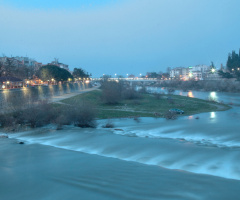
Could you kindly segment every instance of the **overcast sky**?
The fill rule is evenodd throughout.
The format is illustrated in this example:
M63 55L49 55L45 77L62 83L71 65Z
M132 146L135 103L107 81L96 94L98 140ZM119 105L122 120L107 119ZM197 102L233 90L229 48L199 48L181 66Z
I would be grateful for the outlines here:
M0 53L10 56L28 56L46 64L57 58L62 62L69 65L71 70L75 67L81 67L96 77L106 74L115 74L124 75L132 73L136 75L152 71L166 71L166 67L190 66L200 64L209 64L212 60L218 68L222 62L225 66L228 53L235 49L238 53L240 46L240 13L240 0L80 0L9 0L0 0Z

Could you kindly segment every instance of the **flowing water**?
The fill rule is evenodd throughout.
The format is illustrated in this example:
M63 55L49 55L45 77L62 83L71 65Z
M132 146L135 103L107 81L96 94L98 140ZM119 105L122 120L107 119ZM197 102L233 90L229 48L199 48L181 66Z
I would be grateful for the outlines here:
M147 118L141 118L138 123L132 119L114 119L112 122L118 130L112 129L105 129L101 126L106 123L106 120L98 120L98 129L83 129L70 126L60 131L56 131L51 127L46 127L41 129L8 135L13 139L25 141L28 146L40 145L49 148L54 148L63 151L69 151L79 155L79 153L84 154L86 160L91 160L91 171L87 173L95 173L92 166L96 166L100 163L114 162L114 168L108 169L101 164L100 168L102 173L97 176L88 177L90 186L95 187L91 181L98 180L105 183L110 188L97 188L101 194L94 197L84 196L88 199L205 199L224 199L231 196L232 199L237 199L240 192L236 189L240 187L240 133L239 129L240 113L240 94L223 93L213 92L200 92L192 91L188 92L176 91L176 94L205 99L211 97L218 101L222 101L226 103L231 103L233 108L227 111L204 113L196 115L200 118L198 119L194 116L188 116L180 117L176 120L171 120ZM117 178L124 177L123 183L116 181L110 183L109 176L116 176ZM159 93L165 89L159 88L148 88ZM84 190L89 195L95 192L89 191ZM57 177L63 181L64 177ZM162 180L166 185L161 185ZM112 193L109 198L110 189ZM138 182L138 177L142 180ZM154 185L159 188L154 189ZM126 191L121 194L121 190ZM105 191L107 195L101 193Z

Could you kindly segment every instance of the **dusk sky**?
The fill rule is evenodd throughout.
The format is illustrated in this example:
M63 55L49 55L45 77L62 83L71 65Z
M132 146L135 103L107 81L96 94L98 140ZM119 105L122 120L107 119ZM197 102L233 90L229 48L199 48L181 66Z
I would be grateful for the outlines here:
M54 0L50 1L44 0L0 0L0 22L1 26L0 37L0 53L9 56L27 56L45 64L58 58L60 62L68 64L71 70L75 67L80 67L93 74L93 78L105 74L117 74L121 75L146 73L152 71L166 71L166 67L184 67L201 64L210 64L212 60L218 68L222 62L225 65L229 51L240 49L240 30L239 26L240 14L239 10L240 6L240 0L67 0Z

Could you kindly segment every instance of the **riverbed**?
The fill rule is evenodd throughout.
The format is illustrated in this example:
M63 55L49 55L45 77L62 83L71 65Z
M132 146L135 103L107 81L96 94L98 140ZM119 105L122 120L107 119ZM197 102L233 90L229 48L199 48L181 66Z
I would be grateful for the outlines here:
M238 199L240 192L240 133L238 129L240 117L240 94L189 91L189 92L176 91L175 93L205 99L213 96L216 100L231 104L233 108L227 111L204 113L196 115L180 117L176 120L172 120L148 118L142 118L138 121L131 119L115 119L110 122L116 127L111 129L101 128L107 120L99 120L97 129L83 129L67 125L63 130L57 131L52 126L9 135L10 139L0 138L0 199L97 199L206 199ZM25 141L24 145L17 144L17 141ZM159 87L158 91L163 90Z

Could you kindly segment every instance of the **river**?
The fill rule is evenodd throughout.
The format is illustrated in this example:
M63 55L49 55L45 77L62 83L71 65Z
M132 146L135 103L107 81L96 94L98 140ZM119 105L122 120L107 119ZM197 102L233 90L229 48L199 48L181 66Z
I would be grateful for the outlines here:
M240 113L240 94L190 91L188 92L176 91L177 94L204 99L209 98L231 104L233 108L227 111L204 113L193 116L180 117L176 120L141 118L138 122L131 119L115 119L111 121L118 130L101 128L107 120L99 120L97 129L85 129L69 126L58 132L51 126L35 130L13 134L9 134L10 139L0 138L0 199L88 199L92 200L111 199L144 199L148 200L157 199L239 199L240 191L240 133L239 129ZM153 91L162 92L164 88L148 88ZM25 141L24 145L15 144L17 140Z

